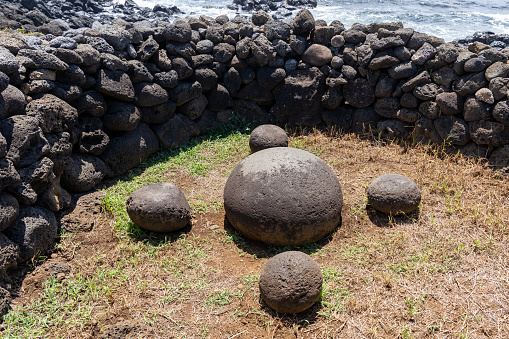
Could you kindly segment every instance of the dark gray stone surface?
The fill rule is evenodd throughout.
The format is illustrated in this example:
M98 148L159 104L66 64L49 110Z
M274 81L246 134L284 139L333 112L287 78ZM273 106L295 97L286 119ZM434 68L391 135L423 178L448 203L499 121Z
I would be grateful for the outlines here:
M496 121L478 120L480 121L473 121L469 123L470 131L472 140L477 144L481 145L485 145L497 147L507 144L509 140L509 130L507 126L503 124Z
M53 212L43 207L37 206L20 206L18 218L3 232L8 238L19 246L20 252L18 262L23 262L32 258L39 253L43 253L53 246L56 238L58 225Z
M108 148L99 156L109 168L108 178L120 175L133 168L138 166L150 156L158 150L159 146L159 142L156 135L154 133L145 123L140 123L134 131L129 132L117 137L111 138Z
M463 108L464 102L463 97L454 92L446 92L437 94L436 99L437 104L440 108L442 114L451 115L457 114L461 112Z
M61 176L61 185L70 192L85 192L90 190L104 178L108 173L108 166L101 160L94 156L86 154L73 154L71 157L72 161Z
M81 115L78 120L79 132L77 132L78 136L78 140L77 140L80 153L86 153L96 155L98 155L105 151L109 144L110 140L109 136L104 132L102 120L86 115Z
M452 115L447 116L443 115L434 121L434 126L441 138L449 143L456 145L465 145L470 139L470 130L468 124L463 120Z
M341 186L335 174L322 160L308 152L294 148L276 147L256 152L245 159L234 169L225 186L224 197L226 216L233 226L247 237L267 243L281 246L294 245L301 245L319 240L334 230L340 221L343 200Z
M421 194L417 185L410 178L397 174L385 174L372 181L368 187L367 195L369 204L378 211L388 214L408 213L418 208L421 200Z
M140 121L141 117L141 112L139 107L131 103L119 101L112 100L107 103L109 108L107 113L102 117L103 121L103 125L105 129L113 131L131 131L135 129L138 125Z
M199 133L199 128L195 123L182 114L176 114L166 122L153 127L154 131L157 136L162 147L167 148L181 147L187 143L193 136L197 136Z
M283 82L274 90L276 103L272 108L271 113L282 122L287 122L293 125L301 124L307 126L316 126L321 120L321 99L325 91L325 77L321 71L314 67L307 70L297 70L290 72Z
M41 156L46 155L50 148L47 140L44 136L37 119L26 115L16 115L7 119L0 121L0 131L5 138L9 147L9 149L6 157L17 167L24 167L29 165L38 160Z
M19 204L16 198L9 194L2 192L0 195L0 232L4 230L11 225L13 221L17 218L19 210Z
M506 101L501 101L496 104L493 110L493 117L499 122L505 125L509 125L509 100L504 100Z
M249 141L249 144L252 154L261 150L273 147L288 147L288 137L285 130L278 126L274 125L267 124L265 125L261 125L254 129L251 133Z
M148 231L159 232L169 232L178 230L189 224L191 220L191 209L184 195L179 188L172 184L168 183L159 183L143 187L131 193L126 203L127 212L133 223Z
M95 86L96 90L105 95L108 95L119 100L126 101L133 101L135 98L135 94L133 85L128 75L121 71L113 71L106 69L101 69L97 78L97 82Z
M291 314L302 312L312 307L319 298L322 288L323 277L319 266L312 258L303 252L293 251L288 251L279 254L269 259L262 269L260 277L259 285L261 297L268 306L277 312Z
M77 122L78 118L78 111L66 102L51 94L45 94L40 99L34 100L27 105L26 110L26 114L35 118L39 121L39 125L44 133L53 133L66 131L72 129Z
M163 123L167 121L172 117L175 112L176 108L176 104L172 101L169 100L164 103L159 105L147 107L142 107L141 110L142 114L141 115L141 121L151 124L159 124Z
M351 105L357 108L363 108L371 105L375 101L374 88L370 86L367 80L363 78L357 78L348 82L344 87L343 93L345 100Z
M0 119L4 119L14 115L22 114L24 111L26 103L26 98L24 94L17 88L9 84L0 94Z
M8 270L16 267L19 259L19 246L10 240L2 233L0 233L0 279L3 279Z
M0 317L2 317L6 314L7 314L10 308L10 304L12 300L12 298L10 292L5 289L1 287L0 288Z

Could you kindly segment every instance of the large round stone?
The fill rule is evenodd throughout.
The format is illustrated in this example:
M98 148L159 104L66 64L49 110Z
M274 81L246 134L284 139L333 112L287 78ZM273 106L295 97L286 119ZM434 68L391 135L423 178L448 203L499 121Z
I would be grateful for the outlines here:
M249 145L252 153L265 149L275 147L288 147L288 137L285 131L281 127L274 125L268 124L259 126L253 130L250 136Z
M368 195L368 203L378 211L389 214L408 213L418 208L421 198L421 194L417 185L410 178L396 174L387 174L379 177L372 181L368 188L367 197Z
M299 149L283 147L275 147L256 152L243 160L233 171L227 181L224 191L224 205L227 218L234 227L247 237L267 243L282 246L296 246L316 241L333 231L340 221L343 201L341 186L334 172L322 160L310 153Z
M279 254L268 260L262 270L260 277L259 285L261 297L268 306L274 310L281 313L292 314L302 312L310 308L318 299L321 292L323 279L320 267L313 261L311 257L304 253L296 251L287 251Z
M148 231L161 232L169 232L181 229L187 225L191 219L191 209L184 195L179 188L172 184L168 183L159 183L143 187L133 192L129 197L126 204L127 212L133 223Z

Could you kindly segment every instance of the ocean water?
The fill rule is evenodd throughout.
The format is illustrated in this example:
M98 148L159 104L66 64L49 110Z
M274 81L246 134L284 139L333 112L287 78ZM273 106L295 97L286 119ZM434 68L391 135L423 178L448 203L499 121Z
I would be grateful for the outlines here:
M443 38L447 41L463 38L477 31L489 31L499 34L509 34L509 1L478 0L363 0L318 0L318 8L310 9L316 19L322 19L328 22L339 19L347 28L357 22L367 24L374 22L387 22L400 21L407 27L429 34ZM181 9L187 15L195 16L206 15L214 17L225 14L232 18L239 14L249 16L249 13L235 11L227 8L234 1L230 0L133 0L140 6L152 8L155 4L174 5Z

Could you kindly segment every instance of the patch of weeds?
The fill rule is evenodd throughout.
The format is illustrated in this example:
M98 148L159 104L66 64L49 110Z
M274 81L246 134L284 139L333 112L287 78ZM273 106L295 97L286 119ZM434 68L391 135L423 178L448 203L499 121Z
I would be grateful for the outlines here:
M436 324L432 325L427 326L427 333L433 335L431 334L435 334L435 333L440 331L440 326Z
M209 294L209 295L205 301L205 305L210 307L211 306L221 307L229 304L233 301L234 295L229 289L225 288L222 289L222 290L216 293Z
M198 200L198 201L191 202L190 205L191 209L194 214L206 214L204 213L208 212L208 207L207 203Z
M163 150L151 157L139 168L132 170L113 185L106 189L102 204L104 209L111 212L115 217L117 230L133 238L146 235L132 224L125 210L125 206L128 196L135 190L147 185L167 181L169 176L177 169L184 170L192 176L208 176L212 168L229 173L241 158L249 154L248 142L249 136L246 130L239 130L236 126L232 126L219 128L206 136L192 140L186 147L170 150ZM194 204L195 213L206 213L208 206L198 202ZM212 205L213 209L220 209L218 201L214 201Z
M258 275L247 275L242 278L242 282L243 288L236 292L235 296L240 299L242 300L246 292L250 290L257 283L258 283L260 276Z
M323 307L317 313L320 315L330 319L336 316L341 312L345 311L346 307L345 305L348 300L353 298L350 291L346 288L342 286L343 282L343 274L339 268L326 268L322 268L323 280L321 295L319 300Z
M203 259L207 258L207 254L201 246L203 241L193 236L183 235L172 245L173 255L167 255L165 259L160 264L164 271L173 275L176 277L183 275L189 270L199 269L203 267L202 260Z
M179 301L188 300L199 292L206 291L209 287L207 282L203 276L198 276L192 273L179 276L179 279L175 281L172 281L167 284L163 285L163 297L157 302L162 305L165 304L170 304L174 302Z
M448 178L444 178L442 182L438 181L434 182L431 186L430 193L438 193L445 199L445 203L448 213L452 214L463 209L461 196L464 190L462 187L456 187L452 184Z
M404 231L396 234L391 235L381 243L380 250L385 252L384 254L390 256L392 261L380 263L399 275L429 275L446 272L457 269L460 265L461 244L456 240L442 236L434 232L430 232L427 239L423 240L415 247L405 242L406 236Z
M245 256L246 252L243 250L249 246L244 238L238 231L234 230L230 231L230 230L216 230L213 232L220 235L220 241L225 244L232 245L230 249L232 251L240 256Z
M287 146L291 147L304 150L306 145L306 141L304 138L300 137L289 138L289 145Z
M366 212L367 198L368 197L364 197L359 203L355 203L357 204L351 206L350 209L351 214L355 215L359 215L364 217L364 219L369 220L369 219Z
M365 245L357 244L346 244L342 250L341 254L344 260L350 260L355 262L357 266L365 266L368 261L369 250Z
M409 297L405 298L405 304L407 308L407 313L412 316L413 316L421 312L422 312L423 308L422 305L424 304L425 300L425 295L424 295L417 299L416 299Z
M211 202L210 200L209 206L217 212L218 211L222 209L224 205L223 201L217 200L212 200Z
M403 339L412 339L414 338L411 333L411 329L409 328L410 327L404 326L401 331L400 336Z
M208 164L195 161L194 161L187 164L187 169L190 174L194 175L203 176L207 176L211 168Z
M121 265L116 267L112 268L102 266L97 268L94 274L85 276L78 273L72 278L68 278L65 283L57 282L54 277L50 277L43 285L43 290L39 299L34 299L28 304L15 310L11 310L3 319L6 328L2 334L4 338L17 338L24 337L28 338L41 337L46 337L46 331L51 331L52 336L63 337L68 330L81 331L90 323L94 305L103 304L108 304L113 301L113 292L121 286L129 278Z

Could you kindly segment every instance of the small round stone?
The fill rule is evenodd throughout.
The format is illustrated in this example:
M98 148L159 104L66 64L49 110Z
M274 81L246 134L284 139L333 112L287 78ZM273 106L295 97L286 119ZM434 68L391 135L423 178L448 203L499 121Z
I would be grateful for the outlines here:
M249 145L252 153L265 149L275 147L288 147L288 137L285 131L280 127L275 125L267 124L259 126L253 130L250 136Z
M310 308L318 299L321 292L323 279L320 267L315 263L311 257L304 253L297 251L288 251L279 254L268 260L261 272L259 284L260 292L262 298L267 305L274 310L281 313L292 314L302 312Z
M126 206L127 212L133 223L148 231L159 232L169 232L181 229L187 225L191 219L191 209L184 195L179 188L172 184L168 183L159 183L143 187L131 193L127 201Z
M287 147L275 147L253 153L236 166L226 183L224 191L224 205L227 218L233 227L249 238L278 246L298 246L316 241L324 237L334 230L341 220L341 210L343 202L341 185L332 169L318 157L306 151Z
M396 174L385 174L372 181L368 188L367 197L368 195L368 203L378 211L389 214L408 213L418 208L421 198L421 194L417 185L408 177Z

